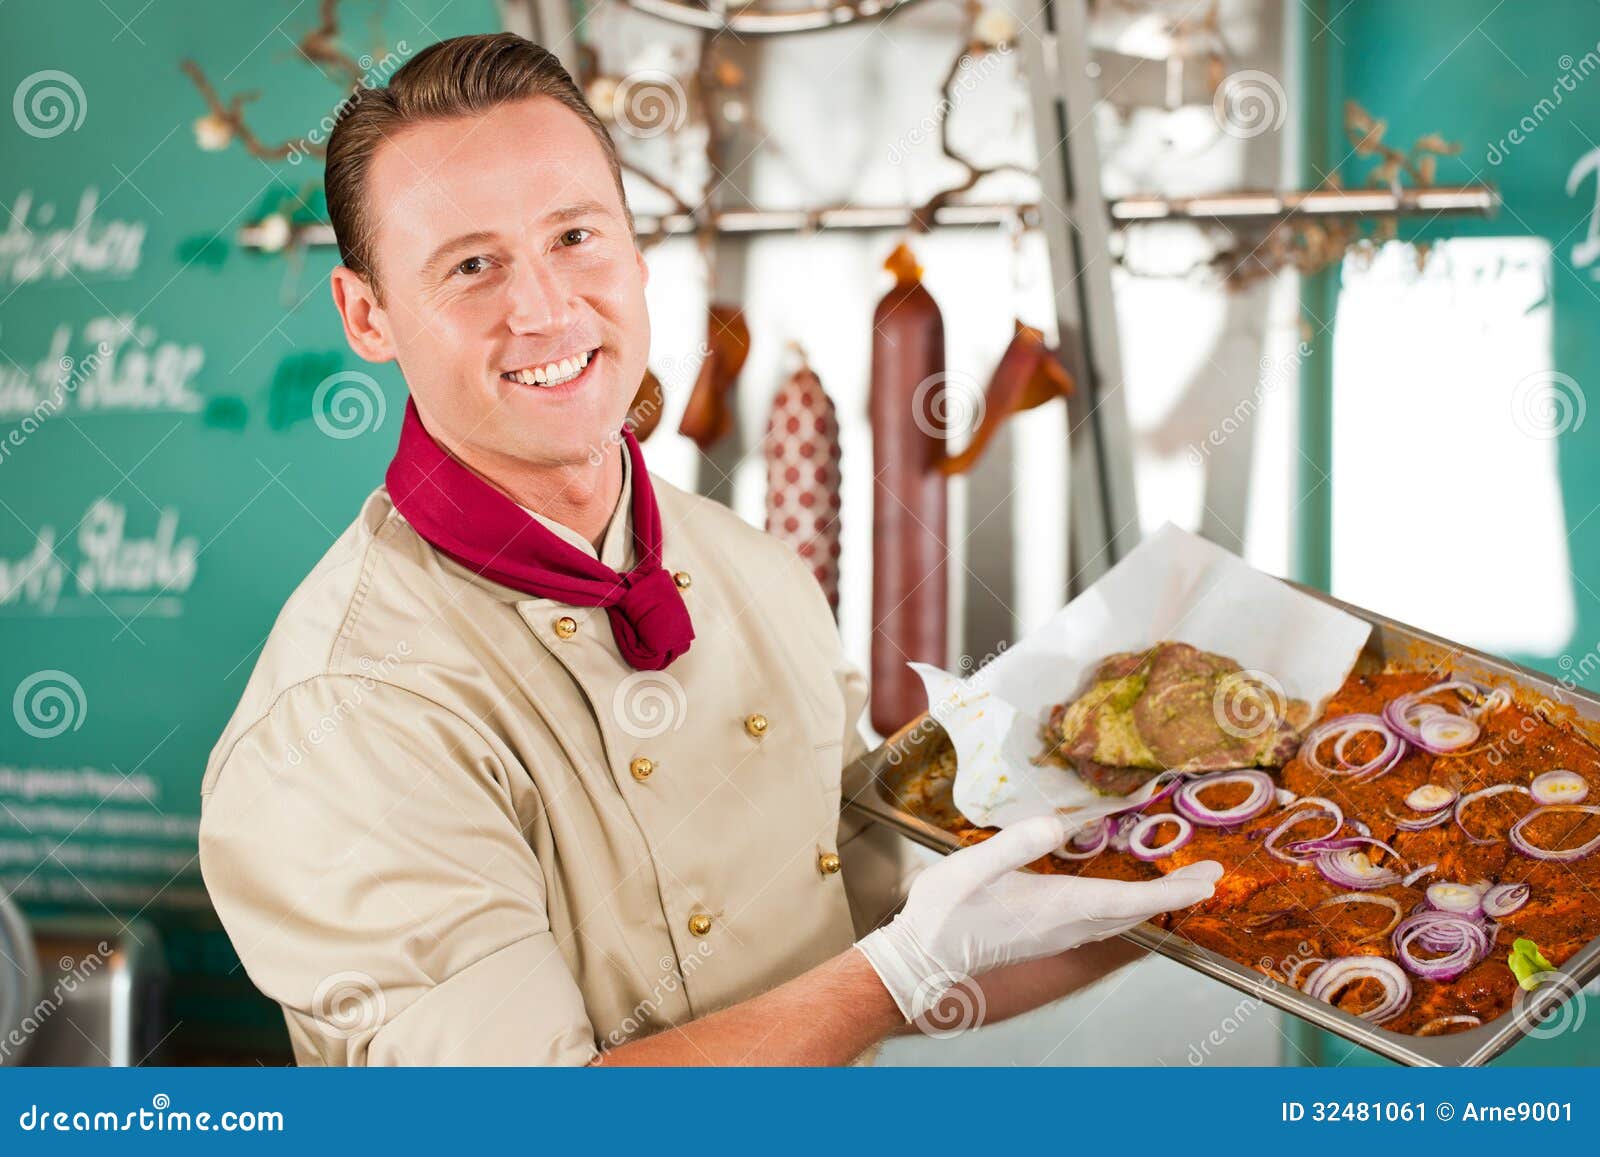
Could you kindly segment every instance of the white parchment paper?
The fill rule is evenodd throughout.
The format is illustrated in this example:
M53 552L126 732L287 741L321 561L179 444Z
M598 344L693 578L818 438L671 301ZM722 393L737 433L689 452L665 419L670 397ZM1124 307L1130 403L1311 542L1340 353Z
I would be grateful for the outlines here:
M1269 674L1288 697L1308 701L1315 720L1351 670L1370 632L1370 625L1253 568L1226 550L1168 523L1036 631L964 678L926 664L913 663L928 693L931 713L952 737L958 759L953 802L976 825L1002 827L1035 815L1061 811L1079 826L1149 795L1154 783L1125 798L1100 794L1068 769L1031 763L1043 748L1039 730L1054 705L1076 696L1097 663L1113 653L1147 648L1164 640L1179 641L1233 659L1246 669Z

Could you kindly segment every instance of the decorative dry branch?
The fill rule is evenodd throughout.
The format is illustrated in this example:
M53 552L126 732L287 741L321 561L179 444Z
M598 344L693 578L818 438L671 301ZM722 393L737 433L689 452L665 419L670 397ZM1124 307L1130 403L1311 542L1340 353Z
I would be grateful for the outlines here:
M211 111L196 123L196 133L202 148L221 149L236 139L252 155L267 161L284 160L294 153L321 158L326 151L323 145L310 142L290 141L275 145L265 144L246 123L244 106L260 98L259 92L249 92L236 95L224 101L196 61L186 58L179 63L181 68L190 78ZM295 42L296 50L327 76L330 68L352 92L361 86L364 74L359 61L339 47L338 0L320 0L318 25Z
M1307 275L1329 268L1349 255L1369 261L1381 244L1398 236L1398 216L1386 214L1367 218L1294 219L1274 226L1262 239L1246 248L1242 241L1217 253L1209 264L1231 285L1245 286L1288 267ZM1412 186L1426 188L1435 184L1438 157L1458 155L1462 147L1437 133L1424 134L1407 149L1397 149L1383 142L1389 124L1373 116L1354 101L1346 102L1344 125L1355 156L1379 160L1366 177L1366 185L1401 190L1408 176ZM1418 269L1424 265L1430 251L1428 244L1416 245ZM1329 173L1320 187L1342 188L1338 173Z
M956 184L938 191L925 203L913 210L911 217L911 230L921 233L930 229L935 212L957 196L972 189L985 177L1005 171L1035 177L1035 170L1025 165L1008 163L982 167L957 149L951 139L951 123L956 105L955 85L963 69L992 52L1008 51L1016 40L1017 32L1014 22L997 23L994 16L1000 10L985 10L979 0L966 0L967 35L965 42L954 56L941 85L939 136L941 151L945 157L966 169L966 177ZM980 31L980 20L986 22Z

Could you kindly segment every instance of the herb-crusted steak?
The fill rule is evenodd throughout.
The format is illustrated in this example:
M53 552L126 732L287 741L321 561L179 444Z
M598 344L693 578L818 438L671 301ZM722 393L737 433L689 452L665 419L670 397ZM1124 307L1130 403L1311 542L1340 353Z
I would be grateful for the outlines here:
M1084 694L1053 709L1044 729L1048 759L1072 768L1098 789L1120 795L1130 793L1156 773L1170 769L1198 772L1253 767L1282 767L1296 752L1309 709L1301 701L1288 701L1230 659L1182 643L1162 642L1145 651L1114 654L1099 663Z

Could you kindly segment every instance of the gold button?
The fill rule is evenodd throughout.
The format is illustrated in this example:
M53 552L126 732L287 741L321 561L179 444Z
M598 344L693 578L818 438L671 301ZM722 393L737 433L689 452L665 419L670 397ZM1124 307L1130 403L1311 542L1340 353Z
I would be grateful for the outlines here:
M651 775L654 769L653 760L641 756L633 759L630 764L630 772L636 780L643 781Z
M573 637L578 629L578 622L571 616L561 616L554 622L554 629L559 638L566 639Z
M673 579L679 590L686 590L690 588L692 583L692 579L688 572L682 571L677 571L673 573Z
M688 921L688 929L694 936L702 937L708 934L712 927L712 917L701 912L691 915Z
M838 873L842 867L840 858L837 854L830 852L819 855L818 866L823 875L830 875Z
M769 726L767 718L762 713L752 713L745 718L744 725L745 729L750 736L759 738L765 734Z

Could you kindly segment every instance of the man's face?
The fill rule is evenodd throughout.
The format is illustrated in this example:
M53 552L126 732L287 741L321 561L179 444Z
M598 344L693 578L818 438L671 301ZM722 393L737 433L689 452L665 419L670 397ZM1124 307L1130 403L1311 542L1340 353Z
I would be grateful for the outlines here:
M373 264L385 298L371 318L385 332L425 422L446 446L478 465L508 459L544 467L593 462L618 431L645 370L650 328L643 294L648 271L629 231L623 206L601 145L577 115L551 98L534 97L473 117L414 125L377 149L365 194L376 222ZM587 355L588 362L575 377L564 380Z

